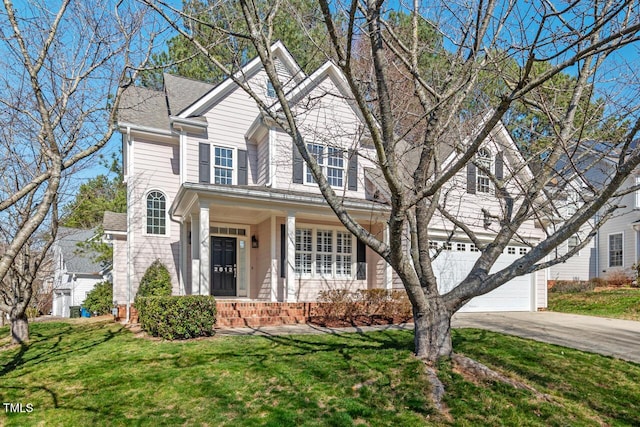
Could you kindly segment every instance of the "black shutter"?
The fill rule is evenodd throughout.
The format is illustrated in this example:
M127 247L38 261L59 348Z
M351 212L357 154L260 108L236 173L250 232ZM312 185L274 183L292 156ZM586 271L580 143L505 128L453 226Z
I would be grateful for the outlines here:
M470 163L467 166L467 193L471 194L475 194L476 192L476 167L474 164Z
M502 180L504 177L504 167L503 152L499 152L496 156L495 161L495 178L498 180Z
M303 183L304 165L302 157L294 141L292 145L293 165L292 164L293 174L292 179L293 183L297 183L301 184Z
M358 239L357 241L357 253L356 257L357 261L357 280L366 280L366 271L367 267L366 260L366 245Z
M287 254L286 255L287 247L287 235L286 228L285 224L280 224L280 238L281 242L280 249L280 278L286 278Z
M348 190L354 191L358 191L358 156L356 151L350 149L349 153L347 183L348 181Z
M247 150L238 150L238 175L237 177L238 185L248 185L248 173Z
M211 165L211 159L210 144L206 143L199 143L199 183L210 183Z

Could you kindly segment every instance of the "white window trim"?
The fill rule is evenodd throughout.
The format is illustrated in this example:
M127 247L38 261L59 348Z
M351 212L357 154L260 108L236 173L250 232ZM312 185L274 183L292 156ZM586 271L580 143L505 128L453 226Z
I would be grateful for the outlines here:
M210 158L211 168L210 172L211 174L211 178L210 182L215 184L215 148L217 147L231 150L233 158L232 159L233 164L232 169L232 184L218 184L221 185L237 185L238 163L237 147L230 145L214 143L210 143L211 149L211 160Z
M635 192L635 207L636 209L640 209L640 189L637 189ZM640 176L636 176L635 179L635 185L640 185Z
M609 233L607 236L607 262L608 268L623 268L624 266L624 233L622 232L617 232L615 233ZM621 265L617 266L612 266L611 263L611 242L610 238L615 235L620 235L621 237L621 248L622 252L621 257Z
M168 214L170 204L169 199L167 192L161 189L157 188L151 188L144 193L143 202L144 217L143 228L143 235L145 236L161 238L168 238L171 234L169 216L169 212ZM165 234L159 234L149 233L147 230L147 199L150 193L155 191L163 194L165 198Z
M324 279L351 280L356 278L357 270L357 249L355 236L348 232L345 228L337 226L325 226L317 224L296 223L296 229L310 229L312 239L311 264L311 274L303 274L295 272L296 278L303 279ZM317 230L324 230L332 232L332 259L331 276L316 273L316 255L320 253L317 250ZM337 232L343 232L349 234L351 238L351 275L338 275L336 271L336 255L347 255L337 253ZM294 271L295 269L295 252L294 254Z
M476 163L482 163L479 159L484 159L488 160L489 164L488 168L490 173L489 175L485 175L483 171L478 167L476 167L476 192L484 194L492 194L494 189L492 179L491 181L490 175L495 173L495 155L492 150L486 147L481 147L478 151L478 155L482 149L489 154L488 158L476 156ZM488 181L488 191L480 191L480 178L486 178Z
M309 142L307 145L315 145L323 147L323 163L319 165L325 178L328 182L328 156L329 148L340 150L342 153L343 166L342 167L342 186L329 185L333 188L338 189L342 189L346 188L347 181L348 165L347 151L342 148L320 143ZM303 175L303 184L309 186L317 186L316 182L308 180L307 176L311 173L309 167L306 162L304 162ZM330 167L333 169L339 169L335 167Z
M579 245L581 243L578 234L574 234L568 238L566 243L567 247L567 253L570 251L569 242L570 239L575 237L577 241L577 245ZM573 255L574 256L580 256L582 251L580 250Z

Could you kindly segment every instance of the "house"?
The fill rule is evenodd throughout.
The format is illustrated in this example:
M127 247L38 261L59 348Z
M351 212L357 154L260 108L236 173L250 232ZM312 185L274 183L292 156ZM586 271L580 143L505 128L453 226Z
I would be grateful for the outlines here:
M146 268L157 258L171 271L174 295L199 294L250 301L281 302L315 301L321 289L401 288L401 284L390 267L377 254L359 242L341 225L323 198L288 134L262 115L255 101L229 79L215 86L165 74L163 91L129 87L121 106L118 123L123 139L124 176L128 189L128 209L126 216L109 214L109 225L105 216L105 233L114 244L114 299L121 305L131 304ZM349 90L338 68L329 62L310 75L304 73L280 41L272 46L279 76L289 94L309 148L318 159L330 184L341 194L343 204L360 223L381 239L391 239L386 224L388 209L376 178L375 149L368 143L360 117L349 101ZM535 272L522 277L489 294L470 301L466 310L535 310L546 305L546 272ZM436 267L443 289L451 286L478 255L478 250L460 233L450 236L451 224L443 219L440 229L433 229L433 248L444 248ZM462 201L458 214L488 238L492 235L485 214L477 207L489 198L488 209L502 208L486 176L478 169L469 183L464 172L450 194ZM501 125L487 143L483 153L488 166L509 172L518 169L510 164L523 164L507 131ZM252 60L238 74L268 105L275 104L274 94L259 59ZM515 242L496 267L509 263L542 235L532 221L521 234L530 237L530 243ZM451 148L447 161L454 161L458 153ZM527 170L519 169L514 175L524 174Z
M583 226L577 233L556 249L558 255L563 255L572 247L591 235L589 243L575 255L563 263L555 265L549 269L549 280L574 280L585 281L596 277L606 279L618 274L623 274L635 279L636 274L633 268L640 255L640 190L630 191L640 183L640 172L635 172L628 177L618 192L621 196L611 199L592 220ZM575 167L584 171L581 176L573 179L563 190L559 198L567 202L560 206L559 217L568 219L582 204L582 200L592 196L609 181L616 169L617 165L615 150L606 144L591 142L576 148L572 161ZM594 231L594 226L613 205L618 207L607 221ZM561 164L558 169L563 169Z
M70 317L70 306L81 306L86 298L87 293L93 289L96 284L111 279L110 270L94 260L96 254L89 250L80 251L78 243L85 242L95 237L96 230L83 230L64 227L59 227L56 239L52 247L53 259L53 274L52 291L53 295L52 314L57 316Z

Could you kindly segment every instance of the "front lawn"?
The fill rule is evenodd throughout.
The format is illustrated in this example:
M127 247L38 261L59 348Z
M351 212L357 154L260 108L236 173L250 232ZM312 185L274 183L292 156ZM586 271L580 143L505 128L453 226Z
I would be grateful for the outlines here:
M557 293L553 292L549 292L548 297L548 309L552 311L615 318L640 321L640 288L621 288L623 289L603 290L598 290L587 292Z
M27 347L0 348L0 400L4 403L32 404L31 413L0 413L0 425L167 425L338 426L361 425L417 426L424 425L640 425L640 365L480 330L454 330L454 346L458 351L525 382L552 397L547 401L528 391L516 390L504 384L480 383L465 379L446 364L439 368L447 389L447 402L454 422L447 421L430 406L427 396L429 388L422 365L411 356L412 334L406 331L389 331L363 334L256 337L218 337L187 342L164 342L137 338L117 323L44 323L31 325L32 343ZM6 337L7 327L0 329L0 336ZM0 339L0 347L7 344L7 339Z

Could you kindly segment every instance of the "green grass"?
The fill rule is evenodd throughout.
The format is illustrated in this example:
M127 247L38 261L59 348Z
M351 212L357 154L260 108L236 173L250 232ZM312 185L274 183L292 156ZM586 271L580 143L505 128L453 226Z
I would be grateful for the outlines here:
M33 404L34 412L19 414L0 412L0 425L78 425L121 425L340 426L361 425L380 426L461 425L640 425L640 366L609 358L479 330L458 330L454 332L454 346L458 351L526 382L552 397L550 401L540 399L530 392L511 388L502 384L469 382L444 363L439 370L447 388L447 403L454 421L449 423L429 405L428 386L422 365L411 356L412 334L403 330L362 334L286 336L282 337L218 337L187 342L164 342L137 338L119 325L110 323L41 323L31 325L32 342L27 346L0 349L0 402ZM0 336L7 336L7 327L0 329Z
M552 311L606 317L640 321L640 289L636 288L623 288L625 289L604 290L600 290L588 292L568 293L553 293L551 291L548 295L548 309Z

